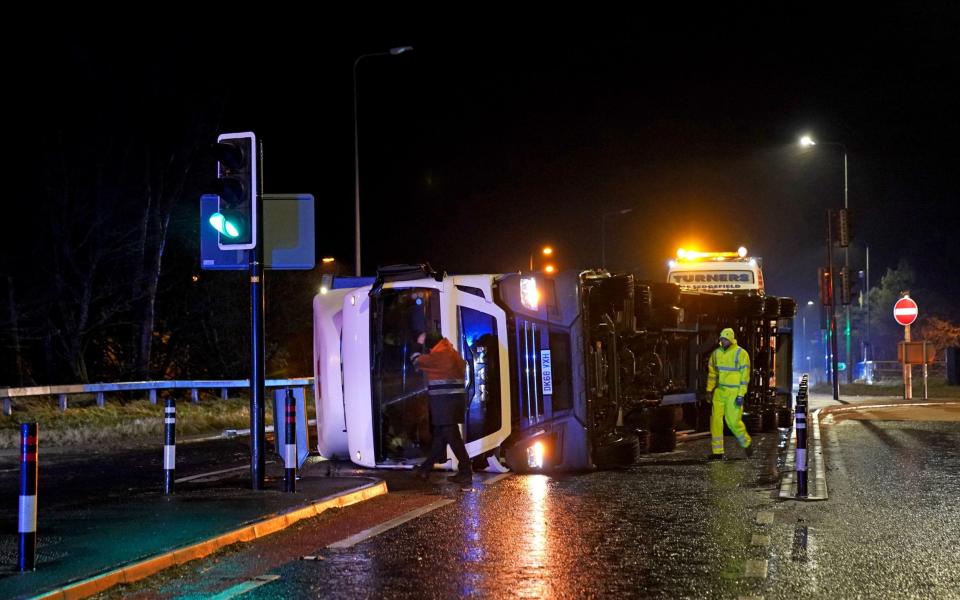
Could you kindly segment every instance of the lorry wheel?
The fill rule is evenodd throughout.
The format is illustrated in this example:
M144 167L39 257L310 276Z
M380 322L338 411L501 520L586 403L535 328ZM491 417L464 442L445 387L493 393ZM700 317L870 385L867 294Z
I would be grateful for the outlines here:
M650 439L650 451L654 453L673 452L676 447L676 436L675 431L671 428L670 430L653 432Z
M654 410L651 420L651 431L656 432L668 429L672 431L676 423L677 414L677 407L673 406L657 406Z
M638 439L636 435L626 430L618 430L604 437L602 441L594 447L593 462L600 469L616 469L628 467L634 463L639 449Z
M775 431L777 427L777 418L776 409L772 406L765 407L762 411L762 431L767 432Z
M765 306L764 298L759 296L748 295L746 296L736 296L735 299L737 316L751 318L758 318L762 316L764 312Z
M751 412L743 414L743 421L749 434L754 434L762 432L763 421L762 414L755 410Z
M649 430L638 428L634 430L634 432L637 438L638 444L638 453L646 453L650 451L651 434Z
M780 318L792 318L796 316L797 312L797 307L796 302L793 298L783 297L780 300Z
M793 415L792 411L788 408L780 408L777 412L777 423L778 427L783 428L788 428L792 427L793 421Z
M651 293L651 302L653 306L658 308L663 307L670 307L675 306L679 303L680 297L680 289L678 285L670 283L658 282L650 282L649 285Z
M780 314L780 303L778 298L770 296L764 297L764 309L763 316L768 319L776 319Z
M634 311L638 328L645 328L650 322L652 313L651 302L651 294L649 286L640 284L634 284Z

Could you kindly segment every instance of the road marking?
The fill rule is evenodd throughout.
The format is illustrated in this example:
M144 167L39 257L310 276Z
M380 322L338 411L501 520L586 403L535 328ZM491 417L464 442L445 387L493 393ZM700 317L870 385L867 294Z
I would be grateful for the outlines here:
M410 511L400 516L328 545L327 548L336 549L341 549L348 548L423 515L455 501L454 500L445 498L433 502L425 506Z
M771 539L769 535L753 534L751 541L751 546L766 546L770 545Z
M513 474L511 471L506 473L502 473L492 477L483 479L479 482L483 485L488 485L486 486L492 485L501 480Z
M767 573L768 564L767 560L748 560L745 564L745 569L744 576L748 577L767 578Z
M250 465L240 466L216 471L180 478L175 480L175 483L178 483L203 479L218 475L230 473L242 470L249 469ZM266 461L266 464L272 464L276 461Z
M212 600L227 600L239 596L259 587L275 581L281 577L278 575L262 575L250 580L233 586L209 598Z
M757 513L756 523L760 525L769 525L773 524L774 520L774 513L767 511Z

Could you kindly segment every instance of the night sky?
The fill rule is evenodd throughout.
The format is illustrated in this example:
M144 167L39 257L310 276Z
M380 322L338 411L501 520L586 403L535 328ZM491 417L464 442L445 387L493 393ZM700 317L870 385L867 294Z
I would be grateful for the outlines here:
M318 198L317 254L335 256L350 272L353 258L353 130L351 69L356 56L406 44L416 49L400 56L366 58L358 70L364 272L383 264L427 261L452 273L499 272L524 268L529 253L547 242L557 247L559 267L588 268L600 264L600 223L603 212L637 206L633 213L607 220L607 264L661 278L678 245L731 250L742 244L764 259L769 291L805 300L816 296L816 268L824 259L825 209L843 206L843 151L825 144L802 154L795 143L801 133L844 144L849 152L849 196L856 241L851 266L863 269L863 244L870 244L872 279L905 257L944 295L960 293L955 264L960 257L957 158L960 63L960 12L949 2L867 8L848 15L826 6L761 13L744 8L711 14L696 13L584 16L569 15L562 27L546 18L511 15L506 5L463 8L491 15L387 14L376 25L350 14L308 19L295 13L233 25L233 34L219 34L216 23L187 18L134 26L52 27L43 43L17 49L7 88L12 98L7 152L17 157L11 203L34 213L44 188L50 144L65 138L110 161L110 140L134 138L147 145L176 143L185 122L199 122L213 132L254 130L264 142L266 192L310 192ZM179 205L189 215L213 174L212 162L197 159ZM18 227L5 238L5 261L18 262L24 237L45 233ZM192 239L199 224L183 217L174 221L171 244ZM141 201L118 193L117 202Z

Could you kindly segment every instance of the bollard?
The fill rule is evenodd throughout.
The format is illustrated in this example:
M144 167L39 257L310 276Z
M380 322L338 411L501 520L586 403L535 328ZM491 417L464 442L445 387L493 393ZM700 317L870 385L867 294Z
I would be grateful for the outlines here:
M176 402L174 398L167 398L165 404L164 433L165 433L164 456L164 495L170 495L174 493L174 483L176 444L175 438L176 416Z
M38 428L37 423L22 423L21 428L20 478L19 514L18 527L19 538L18 551L18 570L22 572L35 570L36 556L37 490L38 476Z
M807 497L808 493L807 486L807 465L806 461L807 439L807 431L806 427L807 419L807 383L806 374L801 381L800 391L797 396L796 417L796 451L795 462L797 486L797 497Z
M285 468L284 475L284 492L295 492L296 484L297 457L296 436L296 404L292 389L286 389L285 404L285 436L284 459Z

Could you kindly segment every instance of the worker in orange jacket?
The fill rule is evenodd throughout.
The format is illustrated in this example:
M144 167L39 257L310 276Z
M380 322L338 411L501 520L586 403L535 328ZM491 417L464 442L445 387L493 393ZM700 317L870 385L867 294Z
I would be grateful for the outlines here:
M417 340L427 351L423 354L413 354L412 359L415 366L424 373L428 384L428 398L432 438L430 452L420 467L418 473L422 478L426 478L435 463L446 462L446 446L449 444L458 462L458 471L449 481L464 484L472 482L472 466L459 427L464 420L466 394L465 385L465 375L466 363L449 340L443 337L438 332L432 331L428 333L421 333Z

